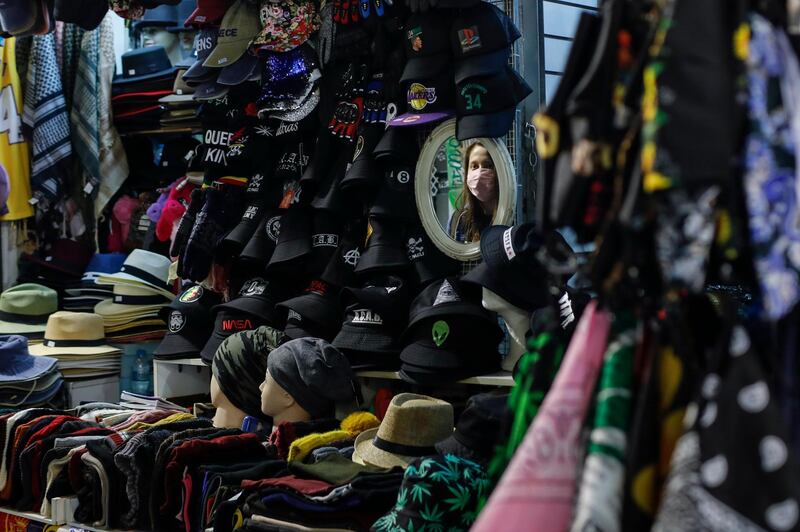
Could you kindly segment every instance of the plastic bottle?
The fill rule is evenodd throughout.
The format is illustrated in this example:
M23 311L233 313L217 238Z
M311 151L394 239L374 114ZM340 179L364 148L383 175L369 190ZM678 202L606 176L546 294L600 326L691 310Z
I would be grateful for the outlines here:
M134 365L131 384L132 392L137 394L148 395L150 388L150 370L145 351L143 350L137 350L137 359Z

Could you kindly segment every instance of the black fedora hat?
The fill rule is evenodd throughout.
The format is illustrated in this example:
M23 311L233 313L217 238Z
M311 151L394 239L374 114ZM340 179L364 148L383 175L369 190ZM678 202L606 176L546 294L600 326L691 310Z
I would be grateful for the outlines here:
M447 439L436 444L436 450L442 454L451 454L474 461L481 464L486 464L493 456L495 446L503 436L504 426L510 413L508 406L509 394L483 393L469 397L465 410L458 419L455 432Z
M114 84L119 85L129 84L159 78L163 78L176 75L177 68L173 67L163 46L153 46L134 50L124 53L121 58L122 64L122 74L114 78Z

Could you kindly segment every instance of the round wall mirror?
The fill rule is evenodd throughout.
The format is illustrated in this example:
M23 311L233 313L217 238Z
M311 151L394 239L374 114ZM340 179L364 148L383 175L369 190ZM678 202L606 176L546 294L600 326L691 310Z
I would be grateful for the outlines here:
M490 225L513 225L516 200L516 179L512 159L504 143L498 139L483 138L458 141L456 137L455 119L450 119L437 127L428 137L422 148L416 169L415 191L417 208L425 230L432 241L440 250L449 256L462 261L480 260L480 232Z

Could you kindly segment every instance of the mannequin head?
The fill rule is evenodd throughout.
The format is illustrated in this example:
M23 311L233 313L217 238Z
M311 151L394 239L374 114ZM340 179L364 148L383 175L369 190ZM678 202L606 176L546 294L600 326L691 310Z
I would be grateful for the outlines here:
M163 46L167 53L171 62L174 64L180 63L183 59L179 40L176 34L171 33L163 28L157 27L146 27L141 30L140 37L142 47L157 45Z
M232 404L228 398L220 388L216 377L212 375L211 380L210 389L211 401L216 410L213 420L214 427L221 428L241 428L244 419L247 414Z
M483 307L490 311L495 312L502 317L506 324L509 332L510 340L510 346L509 353L503 360L501 365L504 370L509 371L513 371L514 367L519 359L525 351L525 337L527 332L530 327L530 321L531 313L513 305L495 293L484 287L482 291L482 301Z
M295 399L273 379L267 369L265 381L260 385L261 397L261 409L264 414L273 418L274 426L284 421L294 422L303 421L307 421L311 419L310 414L297 403Z

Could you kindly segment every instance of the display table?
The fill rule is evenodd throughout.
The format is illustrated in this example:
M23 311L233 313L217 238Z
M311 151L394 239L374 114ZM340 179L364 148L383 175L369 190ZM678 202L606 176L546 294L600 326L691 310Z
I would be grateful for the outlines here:
M23 519L33 523L37 523L43 525L43 532L124 532L111 529L98 528L88 525L72 522L68 519L67 522L56 522L37 513L31 512L22 512L7 508L0 507L0 515L5 514L3 517L6 519L10 516Z

